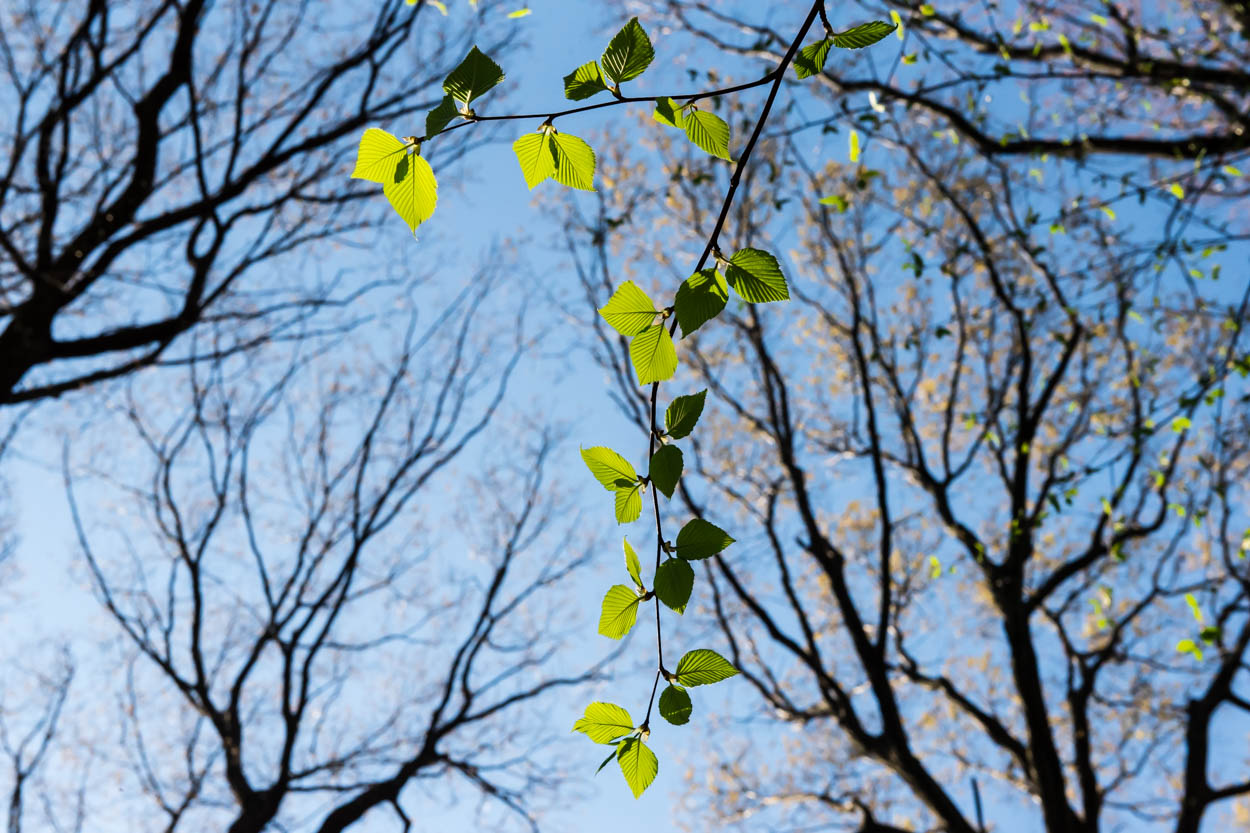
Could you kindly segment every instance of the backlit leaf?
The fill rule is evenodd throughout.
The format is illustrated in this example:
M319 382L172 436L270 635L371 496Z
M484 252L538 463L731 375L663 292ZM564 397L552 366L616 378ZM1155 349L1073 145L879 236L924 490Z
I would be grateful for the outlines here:
M613 743L620 738L633 732L635 727L627 710L617 705L604 702L593 702L586 707L584 716L576 721L572 731L585 733L593 742L604 744Z
M661 97L656 100L656 106L652 116L654 120L679 129L684 129L684 118L681 107L671 98Z
M384 184L384 194L392 206L414 233L417 227L431 217L437 204L437 183L431 168L424 158L415 153L404 156L398 166L393 181Z
M513 143L513 149L521 168L528 187L531 189L555 173L555 164L546 133L532 133L521 137Z
M749 302L755 303L787 300L789 296L787 285L777 260L770 253L757 249L747 248L736 252L730 259L726 272L728 283L740 297Z
M383 185L394 181L398 165L406 155L407 145L398 138L387 132L378 128L367 128L361 136L355 168L351 177L368 180Z
M624 585L614 585L607 592L603 600L598 628L599 634L614 639L622 639L635 624L638 606L641 599L633 589Z
M439 134L458 114L454 99L449 95L445 95L439 105L427 114L425 133L427 139Z
M623 541L623 546L627 571L640 591L644 588L641 577L641 566L637 555L635 551L629 543L627 537Z
M684 338L692 333L723 310L726 304L728 295L728 286L724 277L714 268L700 270L682 283L676 294L674 305L677 318Z
M631 523L637 520L641 513L642 504L641 497L641 484L631 488L617 490L615 497L615 516L618 524Z
M712 684L731 677L740 672L733 665L714 651L707 649L696 649L685 654L679 662L674 672L679 684L686 687Z
M686 134L690 141L710 155L731 161L728 149L730 132L727 123L715 114L700 110L694 110L685 114L683 125Z
M895 31L896 24L879 21L871 21L833 35L833 46L846 49L860 49L876 43Z
M581 449L582 458L594 477L609 491L631 487L638 479L636 472L631 464L618 453L607 447L593 447L588 449Z
M631 360L640 384L647 384L667 380L674 375L678 363L674 344L666 326L662 323L651 326L633 338L630 345Z
M474 46L459 66L448 75L443 84L443 90L455 100L468 104L504 80L505 76L501 68L492 60Z
M618 748L617 756L622 772L636 799L640 796L654 780L658 772L658 761L655 755L639 738L631 737L623 741Z
M634 336L649 328L658 312L653 303L643 290L631 281L626 281L617 288L607 303L597 311L619 334L628 337Z
M566 98L577 101L588 98L598 93L609 90L603 79L599 66L594 60L583 65L564 77L564 89Z
M684 690L670 684L660 695L658 703L659 712L666 721L674 725L684 725L688 722L692 713L692 704L688 693Z
M665 424L668 435L675 439L680 439L689 435L697 423L703 410L706 396L706 389L694 395L680 396L674 399L665 412Z
M823 69L829 52L832 46L832 41L826 38L803 47L795 57L793 63L796 74L799 79L804 79L820 73Z
M618 83L630 80L642 74L654 59L654 50L648 36L636 17L630 20L613 38L601 58L601 62L604 74Z
M594 191L593 181L596 161L594 152L590 145L576 136L551 131L550 138L555 159L555 170L552 176L563 185L581 190Z
M676 552L679 557L686 560L696 560L709 557L722 551L736 540L716 526L702 519L696 518L688 522L678 534L676 542Z

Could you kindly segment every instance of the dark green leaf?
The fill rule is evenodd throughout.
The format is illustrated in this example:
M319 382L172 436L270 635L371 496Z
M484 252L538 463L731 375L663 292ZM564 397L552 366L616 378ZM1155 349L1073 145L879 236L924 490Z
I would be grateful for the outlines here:
M582 458L594 477L610 492L623 488L628 488L638 480L636 472L630 463L616 452L606 447L594 447L580 450Z
M694 110L685 114L683 126L689 140L710 155L732 161L728 149L730 133L728 124L718 116L706 111Z
M602 603L598 632L602 635L614 639L622 639L635 624L638 606L641 598L632 588L624 585L614 585L606 593Z
M455 102L451 95L445 95L441 103L427 114L425 133L427 139L439 134L458 114Z
M601 58L603 72L614 81L619 83L633 79L642 74L654 58L654 50L648 36L635 17L630 20L613 38Z
M833 35L833 45L846 49L857 49L869 46L879 41L895 31L897 25L881 21L871 21Z
M563 79L566 98L576 101L585 99L601 92L605 92L609 89L604 82L599 66L594 60L579 67Z
M731 677L739 673L738 669L714 651L707 649L696 649L685 654L679 662L674 673L678 683L686 687L712 684Z
M658 706L661 716L672 725L684 725L688 722L692 713L692 706L690 698L686 691L670 684L660 695Z
M617 288L609 300L598 312L617 332L626 337L632 337L646 330L652 323L658 312L645 292L631 281L626 281Z
M695 573L688 563L679 559L669 559L662 563L656 571L654 583L654 592L661 602L679 614L683 614L692 592Z
M709 557L722 551L736 540L716 526L704 520L696 518L688 522L678 534L676 542L676 552L679 557L686 560L697 560Z
M651 326L633 338L630 345L630 356L640 384L647 384L666 380L672 377L676 371L678 362L673 342L666 326L662 323Z
M682 283L677 292L674 304L677 318L682 330L683 338L689 335L722 311L726 304L728 295L728 286L724 277L713 267L699 271Z
M665 418L666 430L669 436L675 439L680 439L689 435L697 423L703 410L706 396L706 389L694 395L682 396L675 398L666 411Z
M736 252L730 259L726 272L728 283L743 300L753 303L787 300L789 296L787 284L776 259L770 254L762 250L747 248Z
M501 68L492 60L474 46L459 66L448 75L443 85L443 90L457 101L469 103L504 80L505 76Z
M673 445L664 445L654 453L651 459L649 469L649 477L654 485L667 497L671 499L683 469L683 458L681 450Z
M672 98L662 97L656 99L656 105L653 115L654 120L679 129L684 129L684 118L680 107Z
M654 780L658 771L658 760L652 751L638 737L631 737L623 741L618 747L617 757L623 774L635 797L637 799Z
M795 57L793 63L797 77L803 79L819 74L823 69L832 44L831 40L827 38L803 47Z
M620 738L634 732L634 724L627 710L617 705L603 702L593 702L587 706L583 717L578 719L572 730L584 733L594 742L604 744L614 743Z

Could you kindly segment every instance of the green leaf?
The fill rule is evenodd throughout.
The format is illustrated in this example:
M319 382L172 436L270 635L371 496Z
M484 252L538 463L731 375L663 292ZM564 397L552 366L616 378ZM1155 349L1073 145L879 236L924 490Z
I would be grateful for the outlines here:
M724 277L714 268L700 270L683 282L677 291L674 304L677 318L685 338L722 311L728 300L728 286Z
M620 738L633 732L635 727L627 710L617 705L603 702L593 702L586 707L584 716L576 721L572 731L583 732L595 743L607 744L614 743Z
M656 451L651 459L649 469L649 477L652 482L667 498L671 499L683 470L683 458L681 450L673 445L665 445Z
M654 581L654 592L661 602L679 614L683 614L692 592L695 573L688 563L679 559L667 559L657 569Z
M681 107L671 98L667 97L656 98L656 106L652 116L655 121L680 129L684 129L684 118Z
M531 8L525 7L524 8L518 9L507 14L506 17L510 19L518 19L530 15L532 12Z
M840 213L846 212L849 207L849 202L845 197L838 195L830 195L819 199L819 204L831 206Z
M726 272L728 282L739 296L751 303L787 300L789 296L787 284L776 259L770 253L757 249L747 248L736 252L730 259Z
M691 699L686 691L670 684L660 695L658 706L661 716L669 723L675 725L683 725L689 722L692 711Z
M576 101L585 99L597 94L608 90L597 62L591 61L579 67L564 77L564 89L566 98Z
M593 181L596 161L594 152L590 145L581 139L570 134L562 134L552 130L550 134L551 147L555 162L555 170L553 175L557 182L576 189L594 191Z
M668 435L675 439L680 439L689 435L696 425L700 417L704 407L706 395L706 389L694 395L680 396L674 399L667 409L665 415L665 424Z
M635 17L630 20L613 38L601 58L604 73L615 82L620 83L637 77L643 73L654 58L654 50L648 36Z
M614 585L608 590L603 599L598 631L601 635L614 639L622 639L635 624L638 606L642 598L631 588L624 585Z
M555 161L545 131L522 136L513 143L513 149L521 168L528 187L532 189L555 172Z
M804 79L818 74L822 71L832 44L831 40L827 38L803 47L794 59L793 64L798 79Z
M1193 655L1195 659L1201 661L1203 658L1203 651L1192 639L1184 639L1177 642L1176 650L1181 653L1189 653Z
M607 447L593 447L588 449L580 449L582 458L594 477L609 491L629 488L637 484L638 477L633 467L624 457Z
M871 21L833 35L833 46L846 49L860 49L876 43L895 31L897 25L880 21Z
M655 755L639 738L631 737L623 741L618 747L617 757L623 774L636 799L640 797L643 792L654 780L658 772L658 761Z
M631 523L637 520L641 513L642 504L641 495L641 485L639 484L631 488L617 490L615 498L615 516L618 523Z
M361 136L355 168L350 177L368 180L383 185L394 181L397 167L406 156L408 145L397 137L379 128L367 128Z
M740 672L733 665L714 651L707 649L696 649L685 654L678 663L674 673L678 683L685 687L712 684L731 677Z
M383 184L384 193L391 205L406 223L414 234L417 227L432 216L437 203L437 182L427 161L414 152L404 156L397 166L393 181Z
M858 162L860 157L860 144L858 131L852 129L849 134L849 140L848 157L851 162Z
M442 132L449 123L459 115L453 98L449 95L445 95L439 105L427 114L425 133L427 139L437 135Z
M736 540L716 526L699 518L694 518L679 531L676 542L676 552L679 557L686 560L697 560L709 557L722 551Z
M728 150L730 132L726 122L715 114L705 111L694 110L685 114L683 126L688 139L710 155L731 161Z
M615 743L613 746L613 750L601 763L596 770L596 775L612 761L616 757L618 750Z
M665 325L661 323L651 326L633 338L630 345L630 357L640 384L647 384L667 380L673 376L677 367L677 358L672 339Z
M492 60L474 46L459 66L448 75L443 84L443 90L455 100L468 104L504 80L505 76L501 68Z
M623 546L627 571L635 583L640 592L644 589L641 577L641 568L639 560L635 551L626 538L623 541Z
M1201 640L1208 645L1214 645L1219 639L1221 635L1221 628L1218 626L1207 626L1202 628L1200 635Z
M598 312L617 332L626 337L638 335L649 327L658 313L653 303L646 293L631 281L626 281L615 291L609 300Z

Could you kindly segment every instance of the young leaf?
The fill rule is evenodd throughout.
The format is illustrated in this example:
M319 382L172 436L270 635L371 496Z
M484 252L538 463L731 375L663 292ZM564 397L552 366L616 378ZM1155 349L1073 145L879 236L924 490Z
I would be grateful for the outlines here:
M665 424L668 435L675 439L681 439L689 435L697 423L705 404L706 389L694 395L680 396L674 399L667 409L665 415Z
M614 585L607 592L603 600L598 628L599 634L614 639L622 639L635 624L638 606L641 598L632 588L624 585Z
M641 495L641 484L636 484L632 488L617 490L615 497L615 516L618 523L631 523L637 520L641 513L642 504Z
M818 74L822 71L832 44L831 40L827 38L808 45L801 49L794 59L793 64L798 79L804 79Z
M630 20L613 38L601 58L604 73L618 84L635 78L642 74L654 58L654 50L648 36L635 17Z
M849 134L849 144L848 153L849 161L854 163L859 161L861 151L858 131L852 129Z
M682 283L677 292L674 304L677 318L685 338L723 310L728 299L728 286L724 277L714 268L700 270Z
M513 149L521 168L528 187L532 189L555 172L555 162L546 133L529 133L513 142Z
M501 68L492 60L474 46L459 66L448 75L443 84L443 90L455 100L468 104L504 80L505 76Z
M658 312L645 292L631 281L626 281L618 287L609 300L598 312L617 332L626 337L632 337L647 329L652 323Z
M636 799L640 797L643 792L654 780L658 772L658 760L652 751L638 737L631 737L623 741L618 747L617 757L623 774Z
M860 49L871 45L879 41L895 31L896 24L879 21L872 21L854 27L834 35L832 41L834 46L846 49Z
M710 155L730 161L728 146L730 133L728 124L717 115L706 111L694 110L685 114L683 126L689 140Z
M620 738L634 732L634 724L627 710L617 705L603 702L593 702L587 706L583 717L576 721L572 731L583 732L595 743L607 744L614 743Z
M659 712L666 721L674 725L683 725L689 722L692 711L691 699L686 691L670 684L660 695L658 703Z
M736 540L716 526L704 520L696 518L690 521L679 531L676 542L676 552L679 557L686 560L697 560L709 557L722 551Z
M656 105L653 115L653 120L680 129L684 129L684 119L681 108L672 98L663 97L656 99Z
M653 483L667 498L671 499L683 469L683 459L681 450L674 445L665 445L656 451L651 459L649 469L649 477Z
M787 300L789 296L787 284L776 259L770 254L762 250L747 248L736 252L730 259L726 272L729 285L733 287L736 293L746 301L754 303Z
M654 581L654 592L661 602L679 614L683 614L692 592L695 573L688 563L679 559L667 559L657 569Z
M712 684L731 677L739 673L738 669L714 651L707 649L696 649L685 654L678 663L674 673L678 683L685 687Z
M582 100L608 90L597 62L591 61L579 67L564 77L564 89L566 98L576 101Z
M632 465L618 453L606 447L593 447L588 449L581 449L582 458L594 477L609 491L629 488L637 483L638 477Z
M640 384L645 384L667 380L672 377L676 370L678 362L671 336L664 324L655 324L633 338L630 345L630 357Z
M387 132L378 128L367 128L361 136L356 164L351 178L360 178L384 185L394 181L397 168L406 155L408 146L398 138Z
M563 134L553 131L549 134L555 163L555 169L553 176L559 183L580 190L594 191L593 181L596 161L593 149L584 140L569 134Z
M623 545L627 570L639 591L642 592L643 588L640 563L637 555L635 551L629 543L627 537L623 541Z
M437 203L437 182L429 165L420 155L414 153L403 156L396 169L393 181L383 184L384 194L394 209L408 225L414 234L417 227L432 216Z
M615 758L618 752L617 745L613 744L613 751L605 758L597 768L595 774L598 775L607 765L609 763Z
M427 139L437 135L458 115L454 100L450 95L445 95L439 105L427 114L425 134Z

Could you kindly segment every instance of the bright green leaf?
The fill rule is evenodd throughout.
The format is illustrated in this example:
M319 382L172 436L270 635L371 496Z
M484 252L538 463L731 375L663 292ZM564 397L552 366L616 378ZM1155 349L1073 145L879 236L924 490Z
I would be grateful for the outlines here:
M1172 420L1171 427L1174 432L1180 433L1188 429L1192 426L1192 422L1188 417L1182 416L1177 416Z
M623 546L627 571L640 591L644 588L641 577L641 566L637 555L635 551L629 543L627 537L623 541Z
M667 559L657 569L654 581L654 592L661 602L679 614L683 613L692 593L694 578L694 572L688 563L679 559Z
M641 483L631 488L617 490L615 497L615 516L618 524L631 523L637 520L641 513L642 504L641 497Z
M654 50L648 36L636 17L630 20L613 38L600 59L605 74L618 84L635 78L642 74L654 58Z
M667 497L671 499L683 469L683 458L681 450L673 445L664 445L654 453L650 461L649 476L653 484Z
M590 145L576 136L558 133L553 130L550 134L552 149L555 160L555 170L553 175L557 182L576 189L594 191L593 181L596 161L594 152Z
M617 757L623 774L636 799L640 797L643 792L654 780L658 772L658 760L652 751L638 737L631 737L623 741L618 747Z
M545 132L524 135L513 143L513 149L521 168L528 187L532 189L555 172L555 161Z
M603 600L598 628L599 634L614 639L622 639L635 624L638 606L642 598L631 588L624 585L614 585L607 592Z
M1204 655L1202 650L1194 640L1190 639L1184 639L1177 642L1176 650L1181 653L1188 653L1193 655L1196 660L1201 661Z
M679 532L676 541L676 552L679 557L686 560L697 560L709 557L722 551L736 540L716 526L702 519L696 518L688 522Z
M361 136L355 168L351 177L367 180L384 185L394 181L397 167L406 155L408 145L397 137L379 128L367 128Z
M897 11L891 9L890 14L891 20L896 28L895 33L899 41L904 41L904 35L903 22Z
M582 458L594 477L609 491L629 488L637 483L638 477L634 468L624 457L607 447L593 447L588 449L580 449Z
M1186 593L1184 599L1189 607L1197 623L1202 624L1204 619L1200 606L1195 596L1191 593Z
M728 124L718 116L706 111L694 110L684 115L684 129L689 140L710 155L730 161L728 146L730 133Z
M667 409L665 415L665 424L668 435L675 439L681 439L689 435L697 423L703 410L706 396L706 389L694 395L680 396L674 399Z
M686 691L670 684L660 695L658 703L659 712L666 721L674 725L683 725L689 722L692 711L691 699Z
M679 662L674 672L677 682L685 687L713 684L736 675L740 672L727 660L714 651L707 649L696 649L685 654Z
M803 47L795 57L793 63L796 74L799 79L804 79L819 74L823 69L829 52L833 44L830 39L826 38Z
M425 133L427 139L440 134L450 122L457 117L458 113L454 99L449 95L445 95L439 105L427 114Z
M823 205L832 206L838 213L844 213L848 210L850 203L845 197L838 195L832 195L820 198L818 202Z
M587 706L583 717L578 719L572 730L584 733L594 742L604 744L614 743L620 738L633 732L635 727L627 710L617 705L603 702L593 702Z
M658 313L653 303L643 290L631 281L626 281L617 288L609 300L598 312L617 332L626 337L638 335L649 327Z
M662 97L656 100L656 106L652 116L655 121L680 129L684 129L684 116L681 108L672 98Z
M666 380L672 377L676 370L678 362L673 341L665 325L662 323L651 326L633 338L630 345L631 360L640 384L647 384Z
M725 277L713 268L700 270L682 283L676 294L674 305L677 318L684 338L692 333L723 310L728 299L728 287Z
M730 259L726 272L728 282L739 296L751 303L780 301L789 299L788 287L777 261L770 253L761 250L749 248L736 252Z
M860 146L859 135L857 131L852 129L849 135L849 160L853 163L858 162L860 155Z
M604 82L599 66L594 60L583 65L564 77L564 89L566 98L577 101L588 98L598 93L607 91L608 88Z
M492 60L474 46L459 66L448 75L443 84L443 90L455 100L468 104L504 80L505 76L501 68Z
M897 25L881 21L871 21L833 35L833 45L846 49L860 49L876 43L895 31Z
M1169 190L1177 199L1184 199L1185 192L1180 183L1172 183Z
M406 223L414 234L417 227L431 217L437 204L437 182L429 165L424 158L415 153L404 156L398 164L393 181L383 184L384 193L391 205Z
M508 13L507 18L512 19L518 19L529 15L533 12L529 7L518 9L512 12Z

